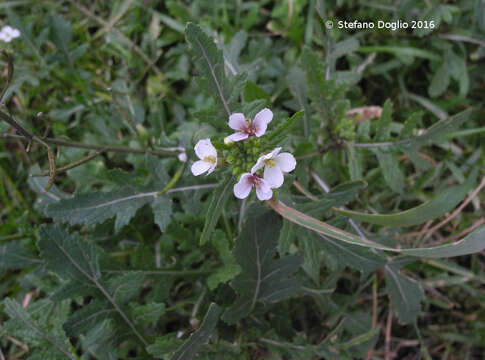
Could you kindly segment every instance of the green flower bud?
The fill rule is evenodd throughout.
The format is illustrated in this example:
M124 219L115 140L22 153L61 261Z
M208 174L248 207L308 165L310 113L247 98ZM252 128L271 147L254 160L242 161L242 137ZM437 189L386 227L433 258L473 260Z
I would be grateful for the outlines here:
M230 164L233 164L235 161L236 160L234 156L232 155L228 155L226 158L226 162Z

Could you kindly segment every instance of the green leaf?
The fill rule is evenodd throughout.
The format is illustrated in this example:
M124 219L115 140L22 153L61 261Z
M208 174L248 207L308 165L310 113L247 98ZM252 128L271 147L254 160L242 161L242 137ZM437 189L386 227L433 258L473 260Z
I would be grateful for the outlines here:
M266 202L278 213L285 218L301 226L323 235L351 244L369 248L379 249L412 256L430 258L451 257L471 254L479 252L485 249L485 241L482 240L485 233L485 226L481 227L458 242L427 248L414 248L406 249L389 247L361 237L355 235L320 221L283 204L281 201L277 203L272 200Z
M222 310L216 303L211 303L202 323L200 327L196 332L191 335L189 339L185 341L179 349L175 353L172 358L172 360L190 360L194 358L200 346L208 342L218 322Z
M399 166L399 164L392 153L379 149L374 149L374 153L376 154L384 179L389 187L394 191L398 193L402 193L404 188L405 184L404 176Z
M5 313L12 319L9 321L15 321L15 323L25 331L29 331L31 340L33 338L42 339L58 351L59 359L67 358L70 359L77 359L77 356L71 352L72 347L65 335L61 337L57 334L53 334L47 327L32 318L27 309L22 308L22 306L15 301L7 297L3 302ZM63 353L63 357L59 356ZM12 324L11 322L7 328Z
M260 87L255 83L249 80L246 84L244 91L244 99L246 102L250 102L255 100L262 99L266 100L266 104L270 104L271 100L269 94Z
M325 241L321 241L320 246L331 256L336 259L338 263L344 264L357 270L370 272L382 268L386 263L385 257L376 253L370 251L370 250L363 247L340 242L329 237L320 235Z
M232 192L233 178L232 176L228 176L227 178L220 182L218 186L214 190L212 194L210 203L207 212L203 230L201 235L200 242L201 246L209 240L216 225Z
M300 109L304 110L303 127L303 132L306 139L310 135L311 127L311 120L309 117L311 113L309 104L308 103L307 89L305 72L297 66L291 68L287 76L288 87L293 96L296 100Z
M290 256L274 259L281 225L274 213L268 212L258 204L247 209L247 217L242 231L237 240L234 252L237 262L242 266L242 272L231 282L231 286L239 293L238 299L223 315L224 321L231 324L236 322L250 313L254 308L257 302L271 303L283 300L295 294L300 288L300 280L292 276L300 267L302 260L300 256Z
M101 274L99 266L98 255L98 251L93 243L87 243L76 234L70 234L64 227L57 225L42 225L39 229L39 236L38 247L45 262L47 269L56 273L59 277L93 285L99 290L118 313L129 328L144 345L148 345L146 341L117 303L116 292L112 296L107 288L102 285L100 281Z
M428 248L404 249L401 253L408 255L429 258L443 258L467 255L482 252L485 248L485 226L480 227L459 241L434 247Z
M357 51L364 53L374 53L372 52L388 53L392 54L398 57L404 56L421 58L431 60L438 61L442 59L437 55L427 50L420 49L411 47L389 46L361 46Z
M442 142L446 140L446 135L450 132L455 130L460 127L463 123L469 120L473 109L469 108L459 113L447 118L445 118L427 129L425 133L417 137L409 139L398 141L395 145L400 147L404 149L409 146L418 147L431 144L436 143Z
M4 245L0 246L0 269L6 270L15 269L21 269L32 265L39 264L41 261L29 250L25 247L19 242L15 241L16 242L10 242Z
M381 225L398 227L403 226L411 226L423 223L429 220L435 219L450 211L463 200L466 195L474 186L478 168L468 177L467 181L461 185L449 188L441 192L431 200L418 206L405 211L394 214L383 215L381 214L370 214L354 211L334 208L334 211L338 213L360 221Z
M39 229L39 240L37 245L46 265L47 269L55 273L60 277L67 280L75 280L83 282L89 279L89 282L99 279L101 275L98 258L98 252L94 243L87 243L76 234L69 234L63 226L57 225L42 225Z
M335 44L335 45L329 54L329 58L332 60L335 60L344 55L358 50L360 45L358 40L355 38L348 38L346 39Z
M107 284L107 289L110 293L112 297L117 304L123 304L128 302L137 296L140 290L143 285L144 277L143 273L135 271L130 271L116 277L110 279Z
M112 319L116 314L116 309L110 308L106 302L97 300L92 300L89 304L85 305L80 309L76 311L69 317L68 321L64 324L64 328L69 335L70 336L77 336L86 333L97 325L107 319Z
M177 338L177 334L173 333L162 336L156 338L155 342L147 347L147 352L157 358L168 359L168 355L173 352L179 347L182 342L182 339Z
M217 102L225 109L228 116L232 113L229 107L229 99L232 97L233 89L225 75L225 69L222 51L217 48L213 40L206 35L199 26L192 23L188 23L185 30L185 34L187 41L190 45L193 54L195 59L195 63L201 75L205 77L204 85L207 86L208 93L212 94Z
M226 283L231 280L235 277L241 273L241 267L237 264L229 264L221 267L213 274L210 275L207 279L207 284L210 290L213 290L217 288L220 283Z
M131 308L132 317L134 321L137 325L146 325L157 322L160 318L165 312L165 303L160 303L150 302L146 304L140 305L135 303L130 304L132 309Z
M413 113L406 119L406 120L402 129L400 133L400 138L404 139L412 137L413 133L413 131L417 128L417 124L420 123L423 116L423 112L421 111L417 111Z
M446 138L449 133L454 131L465 122L469 120L473 109L469 108L451 117L443 119L427 129L424 134L414 137L393 142L377 143L373 144L372 142L361 147L372 148L397 148L406 153L410 149L416 150L423 146L446 141Z
M273 144L277 144L283 140L289 133L293 124L297 120L304 115L304 111L302 110L297 112L285 121L279 124L276 129L269 133L267 137L268 143Z
M405 324L414 323L416 320L421 308L420 303L424 299L424 294L422 288L416 281L405 276L399 273L399 268L391 264L385 266L386 285L387 291L391 300L395 307L400 322Z
M376 139L379 140L387 140L389 137L391 121L392 121L392 114L393 104L391 100L387 99L384 104L382 111L381 116L378 121L378 125Z
M207 283L210 290L214 290L221 283L226 283L231 280L241 272L241 267L237 264L233 254L230 249L231 245L229 240L225 233L220 230L216 230L213 235L211 240L211 244L215 247L223 263L221 267L217 269L215 273L210 275L207 279Z
M70 61L69 49L68 46L71 39L71 24L68 22L61 16L57 14L50 15L50 23L52 26L53 34L52 32L53 41L56 46L64 55Z
M447 89L450 82L450 78L449 65L447 61L444 61L442 64L434 74L432 78L431 82L428 88L428 92L431 97L437 97L443 94Z
M347 350L351 348L362 344L365 343L370 340L376 335L378 334L381 329L380 327L374 327L376 328L372 328L368 331L362 334L357 336L346 342L338 345L339 349L343 350Z
M72 225L77 224L91 225L104 222L106 220L116 216L115 227L115 232L119 231L123 226L128 224L131 219L139 208L155 199L156 192L141 192L139 188L131 186L127 186L111 192L103 193L92 193L82 194L50 204L47 208L46 214L57 221L63 222L67 222Z
M172 209L172 200L165 196L159 196L151 203L152 211L153 209L155 223L157 224L162 232L164 232L171 221Z

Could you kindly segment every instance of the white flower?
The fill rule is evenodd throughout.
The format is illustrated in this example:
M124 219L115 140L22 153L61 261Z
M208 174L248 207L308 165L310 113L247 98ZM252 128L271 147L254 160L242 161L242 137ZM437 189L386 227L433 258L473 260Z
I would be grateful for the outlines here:
M187 160L187 156L185 152L180 152L182 153L179 153L177 157L178 157L178 160L185 163Z
M5 42L9 42L13 39L18 38L20 35L20 31L17 29L15 29L7 25L8 26L4 26L0 31L0 40Z
M197 176L207 171L207 175L213 172L217 164L217 151L211 143L210 139L202 139L197 142L194 149L196 154L200 160L194 163L191 168L193 175Z
M227 137L228 141L233 141L235 142L246 139L250 136L260 137L266 132L267 124L271 122L273 117L272 111L266 108L256 114L253 120L246 119L243 113L234 113L230 115L228 125L233 129L238 131L231 135Z
M224 140L224 144L226 145L230 145L234 143L234 141L230 139L229 135L228 137L225 137Z
M296 165L296 161L293 155L286 152L279 154L281 147L274 148L274 150L267 154L259 157L256 164L251 168L251 173L255 173L264 166L264 179L270 184L272 188L279 188L283 184L284 180L284 173L288 173L295 169Z
M233 190L234 194L237 198L242 199L246 198L254 186L256 189L256 194L259 200L268 200L272 198L273 194L270 184L264 179L256 175L249 173L243 173L238 183L235 184Z

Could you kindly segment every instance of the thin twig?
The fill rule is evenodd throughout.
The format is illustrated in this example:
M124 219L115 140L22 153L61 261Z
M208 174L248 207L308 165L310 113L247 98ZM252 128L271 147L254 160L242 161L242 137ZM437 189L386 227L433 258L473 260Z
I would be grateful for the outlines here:
M27 237L27 235L21 234L12 234L14 235L9 235L1 237L0 238L0 242L12 240L19 239Z
M177 157L180 151L174 151L151 149L140 149L123 146L109 145L102 145L85 143L73 141L69 141L56 138L46 138L42 140L46 143L60 146L78 148L97 150L103 150L107 152L129 153L142 154L150 154L161 157ZM19 135L4 133L0 134L0 138L11 138L25 140L29 140L28 136Z
M57 169L56 174L60 174L65 172L69 170L84 164L95 158L103 153L104 153L104 151L100 151L91 154L77 161L63 167ZM31 177L44 177L49 175L49 172L43 172L45 173L33 174L28 175Z
M392 325L392 311L393 310L389 309L386 326L385 333L385 360L392 360L393 356L391 352L391 345Z
M56 169L55 158L51 150L49 145L43 140L38 137L32 133L12 117L8 115L2 111L0 111L0 120L4 121L16 129L25 138L30 142L36 142L40 144L46 148L48 154L49 164L49 178L45 188L41 191L45 194L53 184L56 173ZM2 134L9 136L12 134Z
M446 239L447 242L453 242L463 237L469 233L473 231L477 228L483 224L485 224L485 217L482 217L472 225L464 230L458 234L451 236Z

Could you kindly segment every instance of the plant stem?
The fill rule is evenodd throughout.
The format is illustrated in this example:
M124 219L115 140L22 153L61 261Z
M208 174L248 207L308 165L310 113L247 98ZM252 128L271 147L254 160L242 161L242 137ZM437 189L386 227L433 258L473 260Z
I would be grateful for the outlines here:
M185 167L185 163L183 163L178 169L173 177L167 185L161 190L156 194L156 198L157 197L165 193L169 190L173 188L173 187L178 181L182 175L184 171Z
M150 149L141 149L133 148L125 146L91 144L73 141L62 140L55 138L45 138L42 140L46 143L61 146L77 148L89 149L110 152L127 153L144 154L148 153L156 156L163 157L176 157L180 151L173 151ZM0 138L12 138L24 140L29 140L29 138L25 136L21 135L8 134L4 133L5 134L0 134Z

